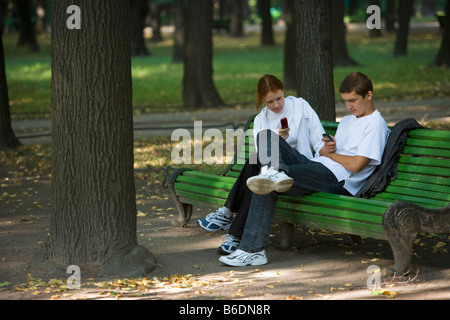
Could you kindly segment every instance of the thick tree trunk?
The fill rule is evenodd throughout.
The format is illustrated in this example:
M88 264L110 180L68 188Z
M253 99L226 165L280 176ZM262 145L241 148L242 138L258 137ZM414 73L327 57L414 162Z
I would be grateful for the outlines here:
M130 29L130 8L128 0L77 0L60 0L52 2L52 117L53 139L52 192L54 205L48 249L48 260L63 265L76 265L103 266L100 273L111 275L142 276L152 271L155 266L154 258L148 250L137 245L135 192L133 162L133 134ZM81 10L81 30L69 30L66 26L67 8L75 3Z
M185 106L189 108L218 106L224 104L216 89L213 80L213 73L212 58L213 54L212 33L212 0L188 0L185 24L185 55L183 87L183 101Z
M294 3L297 19L297 55L298 95L307 100L316 111L321 120L331 121L335 121L336 116L335 105L335 97L333 73L332 41L331 18L331 0L319 0L315 1L305 0L295 0Z
M10 109L9 102L6 73L4 59L3 40L0 34L0 149L2 148L13 149L21 145L20 141L16 138L11 125Z

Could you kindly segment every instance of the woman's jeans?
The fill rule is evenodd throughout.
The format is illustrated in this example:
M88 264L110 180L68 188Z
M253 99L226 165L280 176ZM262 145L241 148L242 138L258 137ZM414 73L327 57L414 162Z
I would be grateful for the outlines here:
M322 164L310 160L301 154L278 135L270 130L259 132L257 137L258 151L258 156L262 166L266 165L274 167L284 171L290 177L294 179L294 184L290 190L281 194L293 196L310 194L316 192L325 192L346 195L350 195L344 187L344 181L339 182L331 171ZM274 216L276 203L279 195L276 191L266 195L260 195L253 193L242 239L241 238L240 249L249 252L257 252L262 250L267 246L269 239L271 226ZM273 143L278 143L278 148L271 149ZM261 155L265 150L267 148L267 154ZM271 154L274 149L277 154ZM262 144L263 148L259 148Z

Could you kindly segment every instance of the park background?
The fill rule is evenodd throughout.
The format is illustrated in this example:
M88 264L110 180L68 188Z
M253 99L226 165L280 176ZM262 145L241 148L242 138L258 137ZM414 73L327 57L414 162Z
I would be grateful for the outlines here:
M213 49L213 81L222 103L190 105L183 98L183 63L175 57L175 15L171 1L135 1L151 5L140 10L145 13L142 42L146 50L138 49L132 60L133 98L133 112L134 116L162 114L170 119L175 114L183 114L190 120L189 114L196 112L208 114L224 110L236 114L243 110L256 111L254 107L256 80L265 73L272 73L285 80L285 62L286 13L283 9L284 1L240 1L243 5L242 33L234 34L227 30L233 1L214 1L214 28L212 33ZM343 18L347 28L345 39L349 57L358 65L334 66L334 84L336 88L343 77L350 72L357 70L369 75L374 80L376 101L395 105L399 102L436 101L447 106L450 95L450 75L448 67L432 65L442 44L444 29L440 24L439 17L444 15L447 1L408 1L414 4L408 25L407 50L404 54L395 53L398 22L392 30L387 27L388 4L396 3L393 16L396 21L402 13L398 1L342 1L346 12ZM51 119L51 38L48 13L40 22L35 12L49 12L49 1L18 1L32 3L30 19L36 32L35 36L28 34L28 42L18 45L21 30L13 10L15 1L3 1L4 28L2 37L3 41L11 121ZM51 212L51 200L45 203L36 199L28 208L21 203L28 191L23 191L18 198L11 188L19 179L50 180L52 145L48 143L28 144L24 138L18 151L0 151L2 168L6 174L2 179L2 215L16 215L20 210L28 214L24 222L39 222L37 211L45 207ZM159 185L164 178L163 168L170 166L170 151L174 144L167 135L137 139L134 143L135 168L140 187L137 193L137 203L146 205L137 214L141 216L163 215L164 210L158 211L156 195L150 195L150 185ZM382 8L382 27L379 32L367 30L366 22L370 14L366 13L367 6L376 3ZM449 124L444 111L438 121L427 119L425 109L424 116L416 120L434 128L448 130ZM24 126L15 129L23 136L49 134L48 127L33 128ZM268 2L271 21L269 32L263 25L267 18L262 4ZM222 167L199 165L200 169L218 172ZM287 93L298 96L298 88L290 84ZM199 264L194 264L194 272L201 268ZM335 94L334 100L339 105L339 95ZM406 106L401 112L407 116L408 110ZM162 195L160 199L169 200ZM238 289L235 296L240 297ZM4 283L11 281L0 279Z

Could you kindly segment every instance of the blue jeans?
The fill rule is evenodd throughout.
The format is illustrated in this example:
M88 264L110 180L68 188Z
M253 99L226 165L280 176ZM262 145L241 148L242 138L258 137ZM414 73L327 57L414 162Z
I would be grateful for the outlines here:
M293 148L275 133L268 129L267 132L257 135L258 153L267 151L260 148L261 144L268 148L266 156L259 157L262 166L266 165L276 167L285 172L289 176L294 179L293 187L282 195L294 196L310 194L316 192L325 192L346 195L350 195L344 187L344 181L338 181L333 173L321 163L315 162L310 160ZM257 252L262 250L267 246L270 234L271 225L274 217L276 203L279 195L276 191L266 195L253 194L243 236L240 245L240 249L249 252ZM278 143L278 156L271 154L271 147L272 143ZM260 138L264 139L264 143L260 143ZM279 163L273 163L275 159Z

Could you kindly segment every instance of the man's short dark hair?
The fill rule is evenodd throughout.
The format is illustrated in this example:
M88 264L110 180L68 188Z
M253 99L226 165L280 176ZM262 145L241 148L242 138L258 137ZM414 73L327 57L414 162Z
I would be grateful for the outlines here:
M350 93L354 90L356 94L363 96L361 97L365 97L369 91L373 91L373 85L371 79L366 75L359 72L353 72L346 76L342 82L339 89L339 93Z

